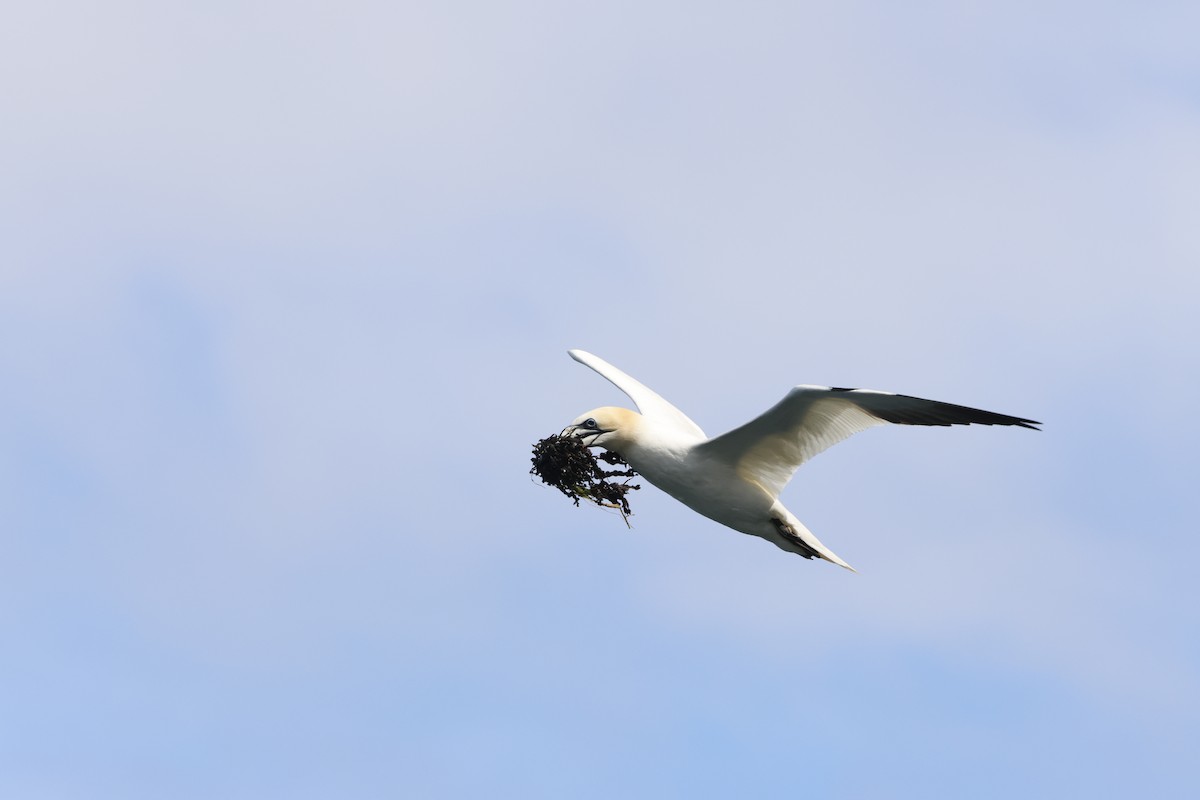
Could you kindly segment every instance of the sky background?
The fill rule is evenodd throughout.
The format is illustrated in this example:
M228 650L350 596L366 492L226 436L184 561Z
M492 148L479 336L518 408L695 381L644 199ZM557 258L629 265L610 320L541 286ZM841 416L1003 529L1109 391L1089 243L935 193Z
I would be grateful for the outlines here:
M281 3L64 2L10 3L0 26L0 796L11 798L782 797L1196 797L1200 707L1195 463L1200 385L1200 14L1193 3ZM528 476L530 445L588 409L626 399L564 351L587 348L656 389L715 436L768 408L795 383L867 386L1041 419L1046 430L884 428L855 437L803 467L783 499L857 574L799 558L700 518L650 487L633 496L633 531L607 510L575 507Z

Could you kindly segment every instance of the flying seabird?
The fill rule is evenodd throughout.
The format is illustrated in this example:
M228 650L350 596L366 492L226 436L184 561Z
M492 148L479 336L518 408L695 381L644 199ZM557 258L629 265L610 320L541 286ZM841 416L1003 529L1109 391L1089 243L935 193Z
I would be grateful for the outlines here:
M943 426L976 424L1016 426L1036 430L1041 423L1028 419L882 391L809 385L796 385L778 404L744 425L711 439L683 412L638 381L597 356L574 348L568 355L601 375L630 397L641 413L618 407L601 407L581 414L560 435L577 437L589 447L600 446L621 456L649 482L702 515L742 533L756 535L805 558L818 557L853 571L852 567L831 551L779 501L779 494L802 463L856 433L881 424Z

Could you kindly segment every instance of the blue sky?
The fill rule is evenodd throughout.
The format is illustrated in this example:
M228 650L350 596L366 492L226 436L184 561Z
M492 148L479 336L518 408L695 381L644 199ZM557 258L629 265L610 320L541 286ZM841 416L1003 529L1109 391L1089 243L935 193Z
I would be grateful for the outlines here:
M65 3L10 8L0 39L0 542L0 795L21 798L663 797L1195 796L1200 692L1194 504L1200 284L1200 61L1189 4L701 4ZM762 412L798 382L882 388L1041 419L1046 430L872 430L806 464L784 496L791 509L860 574L805 561L701 519L650 488L635 496L632 532L611 512L574 506L527 476L529 446L587 409L625 398L564 354L569 346L593 350L661 392L714 435Z

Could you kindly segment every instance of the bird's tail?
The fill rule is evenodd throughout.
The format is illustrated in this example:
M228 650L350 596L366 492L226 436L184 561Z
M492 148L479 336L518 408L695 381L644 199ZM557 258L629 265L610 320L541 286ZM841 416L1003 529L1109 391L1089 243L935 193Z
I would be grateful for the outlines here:
M858 572L827 547L793 515L780 505L775 510L783 513L772 518L780 535L780 541L776 542L781 548L811 558L815 556L854 572Z

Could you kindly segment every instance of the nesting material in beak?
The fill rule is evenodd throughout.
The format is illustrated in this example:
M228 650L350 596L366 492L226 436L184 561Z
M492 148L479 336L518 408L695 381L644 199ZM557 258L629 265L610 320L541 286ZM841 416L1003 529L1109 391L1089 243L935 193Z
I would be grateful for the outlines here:
M597 456L586 445L582 439L574 435L574 427L568 427L559 435L552 435L534 444L531 473L548 485L558 489L578 506L580 499L586 499L598 505L617 509L628 526L628 516L632 514L626 495L629 491L641 488L629 481L637 475L618 454L606 451ZM599 459L616 466L617 470L606 470L600 465Z

